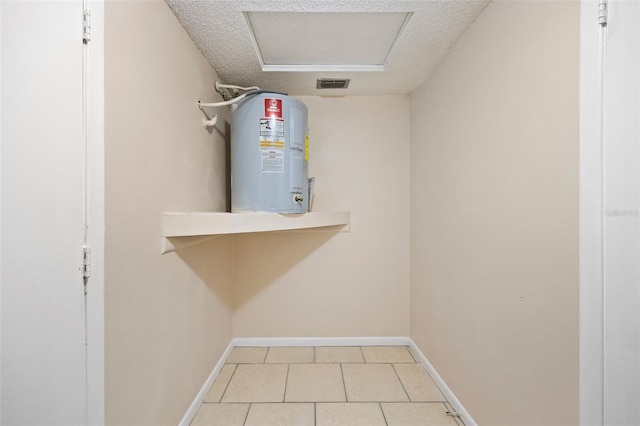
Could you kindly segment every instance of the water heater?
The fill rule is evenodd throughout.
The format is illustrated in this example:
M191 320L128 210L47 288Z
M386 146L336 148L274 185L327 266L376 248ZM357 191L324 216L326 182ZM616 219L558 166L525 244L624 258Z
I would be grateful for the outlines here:
M303 213L308 211L309 201L308 158L308 111L303 103L291 97L281 94L265 92L249 96L235 104L232 110L231 125L231 194L232 212L258 212Z

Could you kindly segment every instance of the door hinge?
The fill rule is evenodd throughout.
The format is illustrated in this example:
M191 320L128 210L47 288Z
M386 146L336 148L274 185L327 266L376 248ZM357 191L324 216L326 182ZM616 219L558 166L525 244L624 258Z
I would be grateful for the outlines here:
M88 10L84 10L83 13L83 33L82 35L84 44L88 44L91 39L91 12Z
M598 21L599 25L603 27L607 26L608 20L608 0L600 0L599 4L598 5L599 10Z
M83 246L82 250L83 256L82 265L80 269L84 278L89 278L91 275L91 247L89 246Z

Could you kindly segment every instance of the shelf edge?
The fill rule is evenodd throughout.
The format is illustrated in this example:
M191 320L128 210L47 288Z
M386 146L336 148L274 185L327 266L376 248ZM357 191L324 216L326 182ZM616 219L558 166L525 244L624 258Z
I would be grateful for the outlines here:
M320 228L342 226L342 231L350 232L350 212L312 212L301 214L255 213L191 212L187 213L175 212L162 212L161 253L166 253L207 240L216 236L249 233L288 231L318 230ZM181 238L188 237L177 247L167 238Z

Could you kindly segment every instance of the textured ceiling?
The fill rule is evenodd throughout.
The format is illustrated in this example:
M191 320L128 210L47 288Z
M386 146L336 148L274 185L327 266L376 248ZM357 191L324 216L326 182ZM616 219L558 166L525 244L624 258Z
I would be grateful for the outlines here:
M223 83L245 86L258 86L265 89L284 92L294 95L309 95L338 96L360 94L402 94L411 92L425 79L451 47L491 0L325 0L165 0L195 43L214 68ZM383 71L315 72L263 71L243 12L414 12ZM351 78L349 89L316 89L317 78ZM325 30L334 34L341 32L340 25L329 25ZM293 38L289 43L302 43ZM374 49L364 44L361 49Z

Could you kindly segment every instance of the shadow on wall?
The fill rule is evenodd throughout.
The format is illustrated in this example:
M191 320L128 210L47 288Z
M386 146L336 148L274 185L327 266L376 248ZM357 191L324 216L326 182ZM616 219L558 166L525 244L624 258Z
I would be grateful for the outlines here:
M220 117L214 126L208 127L205 130L211 135L216 135L224 139L214 138L215 150L212 160L213 167L209 168L209 174L206 179L210 196L216 206L223 207L225 212L231 212L231 173L230 168L231 162L231 158L230 154L231 150L231 127L229 122ZM221 188L218 183L220 178L220 167L224 167L224 192L221 192ZM223 200L220 198L224 194L224 205L220 204ZM204 117L210 119L210 115L204 114ZM224 162L219 161L224 157Z
M210 290L214 292L223 303L230 309L232 305L231 298L232 263L233 261L232 240L233 236L221 236L198 244L178 249L175 252L189 268L195 272L207 286Z
M309 231L303 232L297 231L273 233L238 235L234 242L234 261L233 306L234 311L241 307L293 269L302 267L303 260L339 233L341 226L326 228L322 231ZM305 280L304 269L300 269L288 278L290 280ZM326 265L328 269L332 265ZM296 277L295 273L301 275Z
M236 310L297 266L309 255L339 233L342 227L327 227L322 231L288 231L280 232L221 236L192 246L178 249L175 252L223 302L229 309ZM296 277L291 278L303 280L304 276Z

